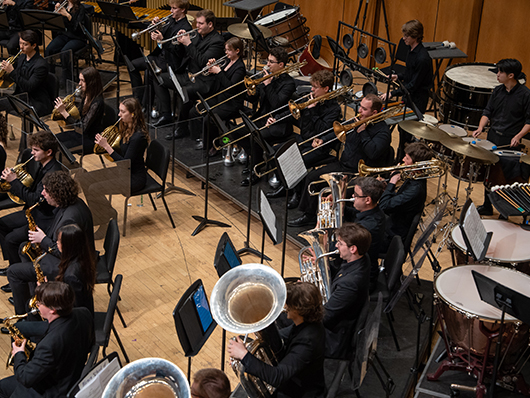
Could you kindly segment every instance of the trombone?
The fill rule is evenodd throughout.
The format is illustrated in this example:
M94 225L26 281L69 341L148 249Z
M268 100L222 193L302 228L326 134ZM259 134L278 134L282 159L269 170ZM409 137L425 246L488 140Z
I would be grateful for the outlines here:
M228 61L228 55L226 55L209 65L206 65L203 69L198 72L193 74L190 72L188 72L188 76L191 82L195 84L195 78L200 75L207 76L210 74L209 69L214 66L219 66L223 68L227 65Z
M349 86L345 86L333 91L327 93L315 98L311 99L308 101L301 104L297 104L291 100L289 103L289 109L293 117L298 120L301 115L301 111L307 107L315 103L321 103L325 101L330 99L334 99L340 96L345 94L354 88L355 85L358 85L358 83L353 83Z
M145 29L139 32L133 32L131 36L132 40L137 40L142 34L146 33L150 33L156 30L160 27L163 26L168 23L172 16L171 14L161 19L156 23L149 26Z
M195 38L197 35L198 28L194 28L196 29L179 34L176 35L170 38L166 39L160 41L159 44L164 44L168 42L173 42L171 43L175 45L179 43L176 42L179 37L184 37L182 36L190 35L190 39Z

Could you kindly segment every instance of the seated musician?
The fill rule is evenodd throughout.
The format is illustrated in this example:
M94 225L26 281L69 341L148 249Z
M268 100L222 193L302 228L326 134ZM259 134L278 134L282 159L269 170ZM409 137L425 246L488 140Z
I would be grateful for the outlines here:
M9 167L2 171L2 178L10 183L10 192L25 202L24 210L11 213L0 218L0 242L4 258L8 261L9 265L20 262L19 249L20 244L28 240L28 222L24 211L39 202L43 188L42 178L50 172L62 170L60 163L54 158L57 151L57 142L52 132L38 131L29 136L28 143L32 150L33 160L39 163L38 171L33 177L33 184L27 188L18 178L16 174ZM43 201L41 204L32 210L31 214L35 221L44 231L52 224L54 217L53 211L55 207ZM0 269L0 275L5 276L8 269Z
M7 145L8 127L6 117L0 113L0 167L3 171L5 168L7 157L7 153L6 151ZM7 194L4 193L0 193L0 200L7 199Z
M190 387L191 398L229 398L231 394L230 381L224 372L218 369L212 368L204 368L193 374L193 381Z
M67 5L63 8L61 2L55 3L55 12L63 16L63 19L66 31L58 31L56 36L48 45L45 50L45 58L55 54L61 53L61 60L62 72L60 80L60 87L66 87L66 81L74 79L71 74L72 68L70 61L71 57L77 51L81 49L87 45L87 39L84 34L81 25L85 23L86 14L84 5L78 0L68 0ZM69 51L71 49L71 56Z
M225 68L215 65L208 69L208 73L218 76L216 82L217 86L213 92L219 92L236 84L243 81L246 73L245 65L242 58L244 50L243 42L238 37L231 37L225 44L225 53L228 59ZM213 112L219 116L221 120L226 121L232 118L236 118L240 117L239 112L243 108L244 96L240 95L232 99L227 101L227 99L241 92L243 85L241 84L213 98L208 104L210 107L225 101L225 103L214 108ZM211 122L209 128L210 141L219 135L216 124ZM202 127L200 123L194 123L194 130L203 128L204 135L206 133L208 117L202 118ZM195 108L190 111L190 117L192 120L199 117L199 113ZM203 142L205 138L203 135L197 146L197 149L207 149ZM212 156L218 152L212 147L209 153ZM216 60L211 59L208 64L212 64Z
M43 252L50 252L40 262L43 273L49 280L53 280L59 273L60 253L57 248L57 243L59 231L62 226L76 223L82 229L88 239L90 251L95 252L92 216L84 201L78 197L78 185L65 171L57 171L46 174L42 180L43 188L42 194L48 203L56 208L55 213L55 218L51 226L45 231L36 225L36 231L29 230L29 240L33 245L39 244ZM33 264L34 263L27 261L11 265L7 272L8 280L12 289L16 314L24 314L26 310L26 304L30 297L29 283L36 283L36 275Z
M8 29L0 30L0 40L8 40L6 47L9 54L13 56L16 55L19 50L19 34L23 29L23 23L20 11L24 9L28 9L33 8L33 0L4 0L2 5L6 6L6 11L9 27Z
M182 35L177 40L180 45L178 51L183 60L177 76L179 83L186 91L189 100L178 107L179 111L178 121L181 122L174 134L176 139L189 135L188 125L189 113L195 105L199 93L205 98L214 92L216 76L212 75L206 76L200 75L195 79L195 83L191 82L188 76L188 72L195 73L201 71L207 64L210 59L217 59L222 57L224 50L224 39L215 29L215 14L210 10L201 10L196 15L197 35L191 39L183 28L177 33ZM155 84L154 88L161 117L155 126L162 126L172 123L169 89L176 89L169 76L162 75L165 84L161 85ZM166 138L171 140L173 135L169 134Z
M21 53L16 61L16 67L6 61L2 61L1 66L16 84L14 95L27 92L30 104L34 107L39 116L43 116L51 113L53 106L51 95L53 94L47 91L48 65L39 53L38 44L40 40L39 35L35 32L30 30L26 30L19 33L19 44Z
M356 322L361 311L368 298L370 271L370 261L367 255L371 242L370 232L365 228L355 223L344 225L335 231L336 241L336 246L343 261L337 275L333 278L330 289L331 295L324 307L324 317L323 321L326 331L326 347L325 354L327 358L351 358L351 343Z
M56 397L65 396L70 389L80 377L88 354L95 339L94 334L93 319L89 311L85 308L73 308L74 302L74 293L70 286L62 282L55 281L45 283L35 289L37 305L41 315L49 325L45 335L36 347L33 355L29 360L24 353L26 340L18 347L15 341L12 345L12 351L14 362L14 375L0 380L0 397Z
M315 225L318 203L318 197L309 195L307 187L311 182L319 180L321 175L332 172L346 172L357 173L359 160L363 160L371 167L380 167L392 163L391 134L387 125L383 120L379 122L367 125L364 123L348 133L340 159L310 172L306 176L300 202L299 209L303 212L302 216L288 222L289 227L298 227ZM361 102L359 109L361 120L378 114L382 107L382 102L375 94L368 94ZM332 130L330 133L314 140L313 145L318 147L330 142L336 137Z
M426 179L406 179L400 188L396 190L396 185L401 179L401 173L398 173L391 177L389 182L379 202L379 206L388 216L386 229L387 233L386 242L383 244L382 251L386 252L387 249L393 236L398 235L405 241L415 215L422 212L424 207L427 194L427 183ZM431 159L433 154L430 148L425 144L421 142L416 142L405 145L405 156L403 159L404 165L411 165L417 162L426 161Z
M189 0L169 0L168 3L170 7L171 17L168 22L155 31L151 32L151 39L158 42L176 36L179 30L190 31L192 28L187 18L187 12L189 8ZM142 81L141 71L146 71L146 74L152 73L143 56L131 61L135 69L129 72L134 97L137 98L144 107L148 106L151 102L153 96L151 92L152 88L152 84L157 84L157 81L146 75ZM160 44L147 56L149 60L154 62L161 69L163 73L167 73L167 65L170 64L174 72L178 73L182 59L178 55L178 46L173 45L171 42ZM143 86L144 84L149 86L149 92L147 97ZM155 17L151 24L155 24L160 21L160 17Z
M325 332L322 323L323 311L321 294L315 285L305 282L287 284L287 295L286 304L287 318L292 320L294 324L280 330L280 334L284 341L283 347L278 356L278 365L272 366L263 362L247 351L246 347L238 337L236 341L230 340L228 350L230 356L241 361L245 368L246 372L277 388L277 396L297 398L323 396L325 388L323 365L324 359L324 344Z
M295 136L302 155L312 149L312 137L333 127L333 122L341 120L341 110L337 101L333 99L325 101L314 103L301 110L301 114L299 119L292 118L291 121L300 128L300 133ZM331 71L327 70L320 70L311 75L310 81L311 85L311 95L309 100L320 97L330 92L333 86L334 77ZM334 148L328 147L317 148L303 157L306 168L310 168L320 163L333 160L329 152ZM302 189L303 189L303 182L295 187L293 196L288 203L288 208L294 208L298 207ZM273 191L265 195L270 198L284 196L285 189L283 185ZM268 121L269 124L276 122L276 119L271 117ZM287 111L277 117L281 118L291 111ZM303 144L300 143L310 140Z
M515 59L502 59L496 65L494 71L497 75L497 80L501 84L494 89L480 120L478 129L473 132L473 137L478 137L490 122L490 127L486 138L498 146L510 146L516 149L521 143L521 139L525 137L530 130L530 90L517 79L524 77L521 63ZM515 182L528 182L529 172L527 165L520 163L518 159L500 157L500 163L503 174L498 184L507 184ZM488 196L489 190L485 188L484 205L477 207L480 215L493 215L493 209Z
M294 79L286 73L284 73L266 80L256 88L256 95L252 96L248 96L248 100L258 107L257 113L255 111L254 119L260 118L272 113L282 107L285 108L294 93L296 89ZM257 127L261 128L260 132L261 138L270 145L284 141L292 132L292 124L286 120L266 126L266 121L264 118L256 122ZM278 72L286 66L288 62L288 54L283 47L276 47L271 49L267 59L268 70L264 69L264 74L266 75ZM258 144L254 145L254 152L250 154L251 139L247 138L241 141L241 145L247 154L254 157L254 164L259 163L263 158L263 150ZM251 181L253 185L258 182L259 178L253 173L241 182L241 186L248 186ZM248 129L242 129L237 133L240 135L248 134Z
M84 154L88 154L93 153L95 135L103 130L102 121L105 109L103 95L103 88L101 78L99 72L93 67L87 67L80 72L79 77L79 84L81 88L81 102L79 106L79 112L81 116L81 120L75 120L67 111L61 98L55 99L55 107L60 113L66 121L67 125L73 125L77 123L81 126L73 130L57 134L57 138L68 148L74 148L82 145Z

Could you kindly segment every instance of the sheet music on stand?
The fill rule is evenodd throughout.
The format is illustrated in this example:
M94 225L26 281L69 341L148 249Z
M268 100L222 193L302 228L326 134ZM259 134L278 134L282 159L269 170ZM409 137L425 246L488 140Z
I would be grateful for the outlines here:
M274 245L282 242L282 237L281 228L278 224L279 222L275 215L265 194L261 189L258 206L259 204L258 212L261 219L263 225Z
M278 151L275 157L277 165L281 175L280 177L283 181L288 189L294 188L307 174L307 169L305 165L299 148L295 140L293 139L284 144Z
M106 358L99 363L96 367L89 372L79 384L79 390L74 397L79 398L97 398L101 397L105 388L110 380L121 368L117 355L109 362L108 358Z
M168 69L169 71L170 77L176 88L181 98L184 103L188 102L189 98L184 94L182 87L179 82L170 65L168 65Z
M484 259L492 237L492 232L487 232L483 224L479 214L473 202L469 199L464 206L461 213L460 222L460 227L462 235L467 247L467 249L472 255L475 260L480 261Z

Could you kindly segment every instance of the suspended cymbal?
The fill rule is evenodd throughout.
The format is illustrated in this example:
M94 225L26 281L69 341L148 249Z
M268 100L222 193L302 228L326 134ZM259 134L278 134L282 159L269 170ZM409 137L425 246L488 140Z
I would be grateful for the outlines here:
M422 138L430 141L434 141L438 142L445 138L448 138L448 134L442 130L436 127L417 121L409 120L399 122L399 126L409 133L413 135L418 138Z
M246 23L239 23L237 24L233 24L228 27L228 31L235 36L240 37L238 38L253 40L253 38L250 32ZM260 25L256 25L262 33L265 39L272 36L272 31L266 27Z
M453 138L449 137L441 140L442 145L450 149L459 155L475 159L484 163L493 164L498 162L499 158L496 154L476 145L465 141L458 137Z

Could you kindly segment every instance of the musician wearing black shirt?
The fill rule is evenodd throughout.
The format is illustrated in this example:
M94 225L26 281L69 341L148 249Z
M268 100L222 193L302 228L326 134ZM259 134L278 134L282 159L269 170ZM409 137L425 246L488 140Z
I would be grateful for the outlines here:
M2 4L6 6L6 12L8 20L9 29L0 31L0 40L8 40L7 46L8 53L11 55L16 55L19 50L19 34L23 29L23 23L20 11L24 9L28 9L33 8L33 0L4 0Z
M522 140L530 130L530 89L519 83L518 79L524 76L521 63L515 59L502 59L496 65L493 71L497 74L497 79L501 84L494 89L481 118L478 129L473 132L473 137L478 137L483 131L489 122L491 124L486 138L498 146L510 146L515 148L519 146ZM500 157L500 162L504 179L503 183L526 182L529 176L528 167L517 160ZM493 210L488 198L486 189L484 204L478 208L480 215L491 215Z

